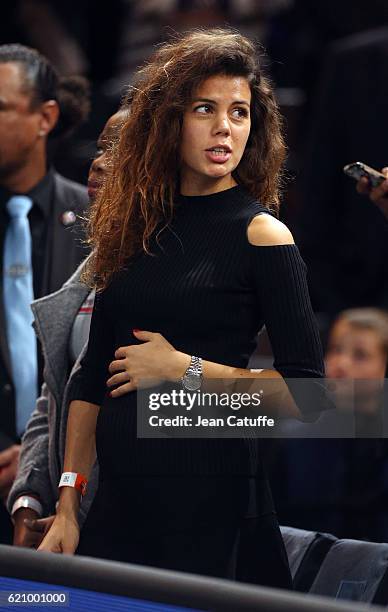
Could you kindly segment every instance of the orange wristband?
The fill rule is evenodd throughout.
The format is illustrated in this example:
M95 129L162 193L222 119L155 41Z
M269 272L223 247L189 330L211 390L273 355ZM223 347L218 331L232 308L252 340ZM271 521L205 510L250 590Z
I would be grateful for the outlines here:
M87 484L87 480L82 474L70 472L63 472L58 487L59 488L66 486L76 488L81 494L82 498L86 493Z

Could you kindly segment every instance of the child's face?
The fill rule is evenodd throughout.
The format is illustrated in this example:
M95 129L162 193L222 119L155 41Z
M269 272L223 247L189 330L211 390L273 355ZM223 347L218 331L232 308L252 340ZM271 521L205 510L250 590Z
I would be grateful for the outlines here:
M377 332L369 329L362 329L349 323L345 320L339 320L334 325L330 333L327 352L326 353L326 374L328 378L376 379L384 378L386 367L386 356L383 349Z

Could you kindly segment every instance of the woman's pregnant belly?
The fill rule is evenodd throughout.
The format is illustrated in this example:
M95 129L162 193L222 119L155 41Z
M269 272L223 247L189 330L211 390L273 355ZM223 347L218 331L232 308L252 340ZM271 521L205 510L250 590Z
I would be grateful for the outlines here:
M96 431L96 449L102 478L132 475L185 475L189 474L206 475L256 475L258 466L254 465L256 457L253 451L256 440L209 438L175 438L171 437L155 438L142 438L137 436L137 392L132 392L124 396L117 398L106 397L99 412Z

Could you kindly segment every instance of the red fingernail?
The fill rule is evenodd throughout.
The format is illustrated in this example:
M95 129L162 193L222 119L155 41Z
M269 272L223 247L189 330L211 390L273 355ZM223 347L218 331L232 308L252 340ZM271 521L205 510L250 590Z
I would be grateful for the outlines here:
M133 332L136 333L141 331L139 329L135 329L134 327Z

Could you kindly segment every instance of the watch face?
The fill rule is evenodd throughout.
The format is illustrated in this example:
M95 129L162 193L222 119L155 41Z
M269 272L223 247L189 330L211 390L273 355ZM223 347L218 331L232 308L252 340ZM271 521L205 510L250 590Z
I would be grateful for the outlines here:
M186 390L193 391L200 389L201 385L201 376L200 376L193 374L186 374L183 378L183 384Z

